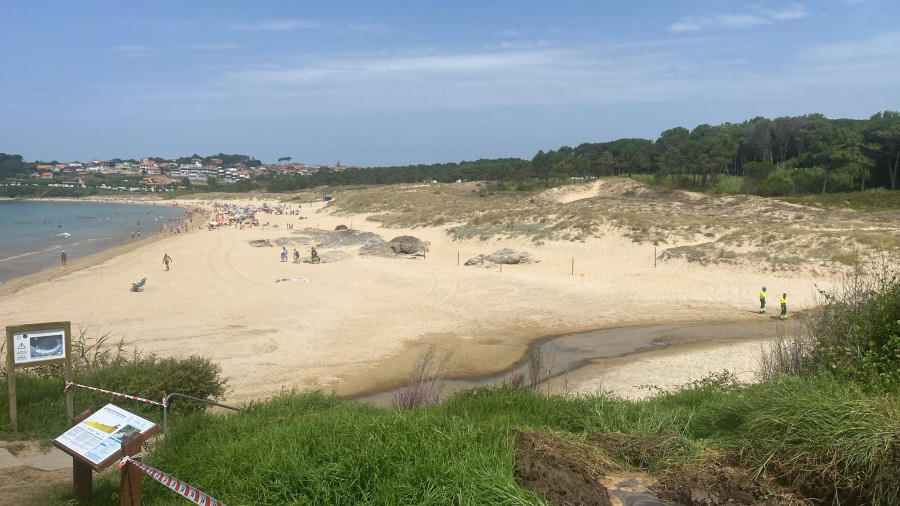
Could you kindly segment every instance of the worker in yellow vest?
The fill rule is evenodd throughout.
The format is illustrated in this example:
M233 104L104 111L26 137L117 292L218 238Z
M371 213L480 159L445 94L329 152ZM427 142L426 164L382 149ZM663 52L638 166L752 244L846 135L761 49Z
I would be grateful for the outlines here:
M759 313L761 314L765 313L765 306L766 288L764 285L760 293L760 304Z
M780 300L781 308L781 313L780 318L783 320L787 318L786 313L786 293L783 293L783 295Z

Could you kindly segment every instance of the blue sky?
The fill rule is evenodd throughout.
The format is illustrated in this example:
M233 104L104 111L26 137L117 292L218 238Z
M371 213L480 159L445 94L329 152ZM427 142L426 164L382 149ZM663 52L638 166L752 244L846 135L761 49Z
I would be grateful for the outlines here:
M26 160L62 161L241 152L271 163L284 155L309 164L398 165L509 157L531 158L537 151L630 137L656 139L664 129L814 113L861 119L881 110L900 110L900 3L895 0L739 1L422 1L394 2L66 1L54 2L3 0L0 13L0 152L22 154Z

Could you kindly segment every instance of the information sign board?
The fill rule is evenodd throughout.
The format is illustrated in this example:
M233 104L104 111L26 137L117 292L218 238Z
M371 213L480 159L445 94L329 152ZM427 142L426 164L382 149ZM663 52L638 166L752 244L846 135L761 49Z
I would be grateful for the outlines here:
M8 379L10 426L12 432L17 432L17 415L15 375L17 369L64 363L65 381L72 382L71 351L71 323L67 321L57 322L38 323L10 326L6 326L6 364ZM71 391L66 391L66 414L71 421L73 415L73 397Z
M82 459L94 469L100 471L123 456L120 451L122 441L133 433L140 433L143 439L156 433L159 429L158 425L126 410L112 404L108 404L55 439L53 444L75 457Z
M59 329L41 330L13 333L13 341L12 346L14 364L18 365L57 359L66 359L65 330L61 328Z

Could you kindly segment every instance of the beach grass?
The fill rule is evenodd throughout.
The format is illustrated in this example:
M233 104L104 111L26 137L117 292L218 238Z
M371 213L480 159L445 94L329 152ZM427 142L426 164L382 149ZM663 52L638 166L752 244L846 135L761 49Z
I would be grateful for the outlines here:
M393 228L443 227L456 240L525 237L538 245L548 240L584 241L612 230L635 242L671 248L689 248L691 261L707 264L719 262L759 264L761 258L770 258L772 270L797 270L810 259L840 270L883 254L900 252L900 225L890 211L900 207L900 200L890 192L880 190L789 199L769 199L735 194L730 191L714 194L688 192L657 185L647 185L638 178L612 177L595 181L597 193L585 193L583 198L565 201L553 200L554 191L578 191L579 186L567 186L547 191L518 191L480 184L425 184L384 187L371 187L336 190L337 200L329 204L339 213L366 213L368 219ZM683 257L684 251L674 250L668 257ZM711 248L701 245L712 241Z

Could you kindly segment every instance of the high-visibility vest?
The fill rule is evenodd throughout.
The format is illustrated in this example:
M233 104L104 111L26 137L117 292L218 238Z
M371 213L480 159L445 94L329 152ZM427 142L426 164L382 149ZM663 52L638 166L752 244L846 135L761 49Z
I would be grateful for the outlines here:
M760 299L765 299L766 295L766 293L765 291L761 291L760 294Z
M786 298L782 297L780 300L780 302L782 305L786 304Z

